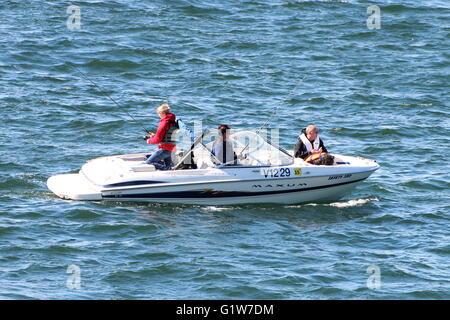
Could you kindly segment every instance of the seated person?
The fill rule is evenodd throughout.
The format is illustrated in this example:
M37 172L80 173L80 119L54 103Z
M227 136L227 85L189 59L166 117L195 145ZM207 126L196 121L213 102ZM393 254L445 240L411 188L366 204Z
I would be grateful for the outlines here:
M214 143L212 147L212 153L220 162L220 164L225 164L223 163L235 165L237 164L237 157L233 149L233 143L230 141L228 139L230 127L227 125L220 125L218 128L218 138Z
M309 125L307 128L302 130L294 149L294 158L301 158L306 160L309 156L324 153L328 152L318 134L319 129L314 125Z

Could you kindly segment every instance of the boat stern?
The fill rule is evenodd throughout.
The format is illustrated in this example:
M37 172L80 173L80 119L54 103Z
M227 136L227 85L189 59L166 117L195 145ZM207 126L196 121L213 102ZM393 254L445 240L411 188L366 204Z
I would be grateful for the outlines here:
M47 181L47 185L49 189L59 197L64 199L75 200L102 200L101 191L97 188L84 177L80 174L61 174L50 177Z

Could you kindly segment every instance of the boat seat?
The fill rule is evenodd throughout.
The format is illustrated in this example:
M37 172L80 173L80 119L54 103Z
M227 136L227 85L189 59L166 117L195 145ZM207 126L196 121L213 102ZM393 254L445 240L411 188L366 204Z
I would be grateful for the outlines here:
M188 155L178 167L179 170L188 169L192 169L196 168L196 164L195 157L191 152L189 157ZM188 151L184 150L185 151L181 150L174 152L172 155L172 162L173 166L175 166L179 164L179 163L184 157Z
M126 155L117 157L121 159L124 161L145 161L147 159L146 154L133 154L131 155Z
M194 152L194 158L196 162L198 170L199 169L203 169L213 167L215 166L211 158L211 152L208 150L204 148L200 147L201 148L194 149L193 154Z
M154 165L146 164L141 164L137 165L131 166L131 169L135 172L149 172L156 171L156 169Z

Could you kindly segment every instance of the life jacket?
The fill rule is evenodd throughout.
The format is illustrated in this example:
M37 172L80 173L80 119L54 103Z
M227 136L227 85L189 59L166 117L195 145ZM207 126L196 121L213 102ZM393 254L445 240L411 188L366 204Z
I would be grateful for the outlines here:
M317 160L321 160L326 153L316 153L318 154L314 154L309 156L305 159L305 162L309 163L313 163L317 161Z
M332 165L334 162L334 156L331 155L325 152L321 152L323 153L319 153L308 156L305 160L305 162L316 165Z
M304 132L302 132L299 137L301 137L300 138L307 149L308 152L311 152L313 149L318 150L320 145L320 138L318 134L317 135L317 136L313 143L312 144L306 136Z
M176 132L179 128L177 121L172 120L168 120L169 126L170 124L169 128L164 135L163 139L161 141L162 144L176 144Z

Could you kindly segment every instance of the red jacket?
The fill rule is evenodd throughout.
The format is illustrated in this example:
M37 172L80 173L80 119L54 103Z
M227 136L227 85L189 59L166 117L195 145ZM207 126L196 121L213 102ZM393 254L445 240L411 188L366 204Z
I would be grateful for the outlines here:
M176 117L173 113L168 113L164 118L160 120L159 125L156 132L154 136L148 139L147 138L147 143L150 144L159 144L158 148L161 149L167 150L173 152L175 152L176 145L175 144L165 143L161 143L166 133L169 129L171 126L175 126L175 124L168 122L171 121L175 121Z

